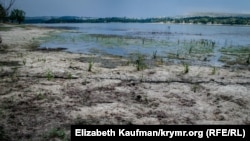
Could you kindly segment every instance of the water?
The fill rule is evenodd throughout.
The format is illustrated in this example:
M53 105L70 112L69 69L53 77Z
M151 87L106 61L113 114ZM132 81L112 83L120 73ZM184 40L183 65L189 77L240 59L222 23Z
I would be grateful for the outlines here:
M224 65L219 60L221 54L219 50L224 47L250 46L250 26L233 26L211 25L178 24L156 24L134 23L93 23L89 24L83 23L81 24L42 24L38 26L45 26L57 28L62 28L73 29L69 32L64 32L43 40L41 47L55 48L60 47L67 48L67 50L71 52L93 54L107 54L127 57L132 54L137 53L146 54L144 55L152 56L153 52L157 50L157 55L169 61L178 62L183 60L193 64L204 64L218 66Z

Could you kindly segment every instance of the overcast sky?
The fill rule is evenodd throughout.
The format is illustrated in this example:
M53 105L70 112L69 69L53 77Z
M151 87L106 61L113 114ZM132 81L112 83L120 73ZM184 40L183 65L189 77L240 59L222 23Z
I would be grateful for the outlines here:
M26 12L26 16L72 16L95 17L141 17L176 16L180 16L190 14L196 12L211 12L234 13L241 13L250 14L250 0L17 0L14 7L17 8L22 9Z

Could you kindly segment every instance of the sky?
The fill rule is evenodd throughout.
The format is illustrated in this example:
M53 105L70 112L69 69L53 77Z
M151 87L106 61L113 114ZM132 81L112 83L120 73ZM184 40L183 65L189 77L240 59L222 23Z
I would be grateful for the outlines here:
M134 17L138 18L153 17L161 17L165 16L169 17L190 15L190 14L198 12L233 13L250 14L250 0L17 0L13 8L18 8L23 10L26 12L26 16L32 17L35 16L69 16L92 17Z

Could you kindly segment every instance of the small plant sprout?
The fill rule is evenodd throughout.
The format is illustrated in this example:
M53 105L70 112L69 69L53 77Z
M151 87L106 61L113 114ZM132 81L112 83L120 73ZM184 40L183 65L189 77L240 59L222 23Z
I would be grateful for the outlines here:
M72 74L69 72L67 72L67 77L68 79L72 79Z
M157 57L157 50L155 51L153 51L153 59L156 59Z
M26 59L23 59L23 65L26 65Z
M75 42L75 38L73 36L71 39L74 44Z
M250 64L250 55L249 53L246 63L249 64Z
M160 63L163 64L164 62L164 60L162 56L160 59Z
M88 72L92 72L93 64L93 60L91 59L93 58L89 59L88 68Z
M18 57L22 58L23 57L23 53L18 53L17 56Z
M192 45L189 49L189 54L193 53L192 52L193 47Z
M46 135L45 138L49 140L57 138L64 140L66 140L66 135L64 130L62 129L56 128L52 128L54 129L50 129Z
M143 72L140 77L140 82L143 82L144 77Z
M137 71L140 71L146 68L146 64L144 63L144 59L143 55L139 54L138 54L137 58L138 57L136 61L135 62Z
M179 51L177 51L176 56L178 59L179 57Z
M144 45L145 39L143 37L142 42L143 46Z
M52 80L54 77L54 75L52 71L50 70L49 69L46 73L46 77L48 81Z
M194 93L196 93L200 86L196 84L191 88Z
M216 73L216 67L213 67L211 74L211 75L215 75Z
M46 98L46 96L41 92L38 93L36 98L38 99L36 100L42 100Z
M18 76L17 78L18 72L18 67L14 67L13 69L12 67L13 72L11 76L12 83L13 82L17 82L18 80Z
M189 71L189 65L187 64L183 64L184 68L184 72L186 75Z
M147 95L144 97L144 101L147 105L149 102Z

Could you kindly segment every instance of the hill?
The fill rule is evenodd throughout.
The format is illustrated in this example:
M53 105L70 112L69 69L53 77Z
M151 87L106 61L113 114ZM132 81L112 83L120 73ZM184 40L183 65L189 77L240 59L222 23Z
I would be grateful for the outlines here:
M216 24L237 25L250 25L250 14L235 14L219 13L221 14L215 13L196 13L183 17L176 17L172 18L168 17L163 17L143 18L136 18L116 17L99 18L89 17L85 17L69 16L55 17L51 16L43 17L26 17L25 22L26 23L109 23L113 22L128 23L182 23L203 24Z

